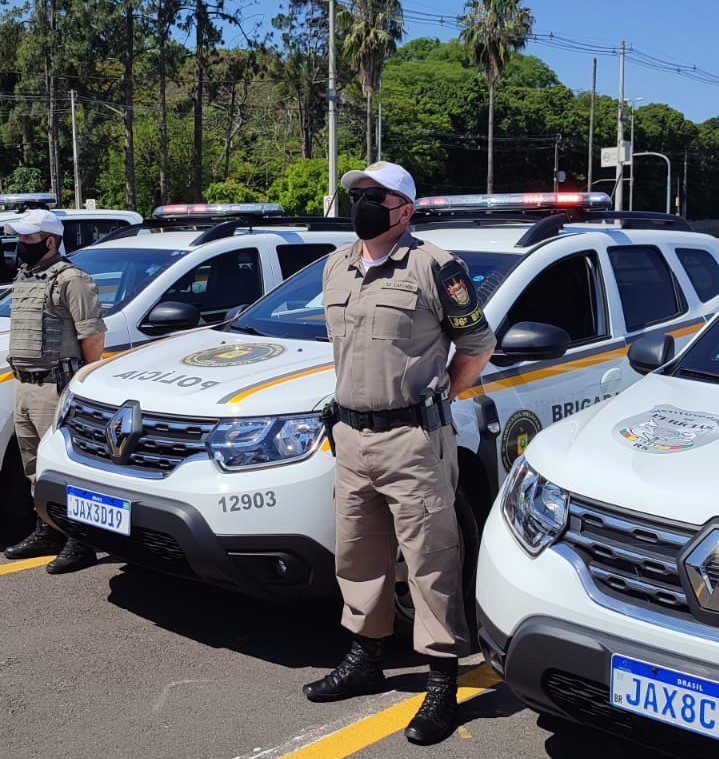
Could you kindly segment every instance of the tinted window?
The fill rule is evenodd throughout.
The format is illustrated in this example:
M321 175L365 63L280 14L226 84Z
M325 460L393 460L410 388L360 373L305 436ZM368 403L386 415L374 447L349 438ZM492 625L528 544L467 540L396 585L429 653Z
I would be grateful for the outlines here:
M470 277L477 293L480 304L484 306L517 263L521 260L521 256L516 254L494 253L478 251L452 251L467 263Z
M710 325L706 327L697 339L678 361L671 364L666 368L665 372L684 377L715 382L719 382L719 320L715 319Z
M679 314L682 309L677 294L678 289L671 271L660 251L652 246L633 245L625 247L611 247L608 252L617 283L628 332L636 330L648 325L666 320Z
M285 279L324 255L334 250L336 246L332 244L283 244L276 247L283 279Z
M198 308L205 322L217 322L223 319L227 310L233 307L254 302L262 293L259 253L256 249L243 249L219 255L202 263L178 279L162 296L161 301L170 301L190 303Z
M63 219L64 233L63 240L66 252L69 253L94 242L103 236L119 228L127 226L129 222L123 219Z
M599 284L595 273L597 268L596 255L576 255L551 265L537 276L517 300L508 313L508 326L524 321L539 322L560 327L568 333L573 343L577 343L599 337L605 333L604 303L599 301Z
M713 255L707 251L699 249L676 248L676 253L701 301L705 302L719 294L719 265Z
M90 274L98 286L101 305L106 316L120 309L146 287L150 281L184 255L185 251L176 251L156 249L131 249L98 247L78 250L69 257L72 263Z

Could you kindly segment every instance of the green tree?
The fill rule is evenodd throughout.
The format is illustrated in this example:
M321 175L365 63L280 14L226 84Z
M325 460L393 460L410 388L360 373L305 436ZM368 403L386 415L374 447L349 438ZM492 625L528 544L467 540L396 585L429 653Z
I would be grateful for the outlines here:
M42 173L38 168L19 166L12 173L7 185L7 191L11 193L23 193L38 192L42 191L43 178Z
M465 6L465 14L461 20L462 30L459 37L467 48L471 61L485 72L489 87L487 182L487 193L493 192L494 182L494 115L496 87L511 57L512 53L523 48L532 29L534 19L530 11L522 6L521 0L468 0Z
M351 0L349 8L341 7L339 19L346 33L343 45L344 52L359 75L363 94L366 99L366 164L372 164L373 147L372 130L374 93L379 86L386 60L396 49L396 44L404 34L402 8L399 0Z
M228 179L221 182L210 183L205 190L205 197L208 203L227 203L260 202L267 201L267 196L263 193L248 186L234 179Z

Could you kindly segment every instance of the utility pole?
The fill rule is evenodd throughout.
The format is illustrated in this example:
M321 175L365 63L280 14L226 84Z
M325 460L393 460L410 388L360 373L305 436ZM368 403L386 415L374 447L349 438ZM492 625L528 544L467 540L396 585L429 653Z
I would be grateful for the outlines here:
M556 195L558 193L559 185L558 172L559 150L559 145L561 138L561 134L557 133L555 136L554 154L553 185L553 191Z
M328 92L329 110L328 123L329 145L328 153L329 173L329 192L330 200L326 215L332 217L338 217L337 188L337 105L336 82L335 21L335 0L329 0L329 26L328 55L329 71Z
M591 94L590 117L589 136L588 159L587 186L587 192L591 192L593 169L593 153L594 131L596 89L597 59L593 58L592 90Z
M377 152L377 161L382 161L382 79L380 76L378 90L379 98L378 105L377 128L376 144Z
M82 199L81 183L79 165L79 158L77 136L76 113L75 98L76 94L75 90L70 90L72 130L73 157L74 177L75 203L76 209L81 209Z
M683 176L682 199L681 215L686 218L687 214L687 184L688 162L688 151L685 147L684 156L684 169Z
M616 178L615 205L615 210L623 210L623 170L622 151L624 139L624 124L623 120L624 112L624 82L625 62L626 44L622 40L620 51L620 68L619 91L618 117L617 128L617 155Z

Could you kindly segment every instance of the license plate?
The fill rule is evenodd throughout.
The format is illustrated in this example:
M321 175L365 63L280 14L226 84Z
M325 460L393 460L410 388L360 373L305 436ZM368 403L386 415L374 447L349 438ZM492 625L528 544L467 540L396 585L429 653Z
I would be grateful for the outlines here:
M611 664L611 702L613 706L719 740L719 683L614 653Z
M127 536L130 534L130 521L131 505L130 501L107 495L70 486L67 486L67 516L71 520L117 533Z

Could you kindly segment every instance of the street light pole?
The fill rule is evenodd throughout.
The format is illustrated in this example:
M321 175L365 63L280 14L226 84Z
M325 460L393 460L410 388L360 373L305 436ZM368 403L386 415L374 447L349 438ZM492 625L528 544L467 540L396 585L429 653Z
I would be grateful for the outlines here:
M646 151L644 152L634 153L633 156L653 156L661 158L666 162L667 166L666 204L666 212L667 214L671 213L671 166L670 159L664 154L651 151Z
M617 154L616 177L615 204L615 210L623 210L623 160L622 151L624 139L624 124L623 120L624 112L624 80L625 62L626 44L622 40L620 51L620 69L618 115L617 126Z
M73 155L74 177L75 206L77 210L81 208L82 198L81 184L79 168L79 161L77 137L76 119L75 98L76 93L75 90L70 90L71 108L72 135Z
M329 144L328 149L329 179L328 186L330 199L327 217L338 217L337 202L337 110L336 77L335 23L335 0L329 0L329 21L328 62L329 66L328 87L329 112L328 117L328 130Z
M635 104L645 98L641 97L630 99L631 105L631 128L630 147L631 151L630 160L630 186L629 211L633 210L634 175L634 146L635 124Z

